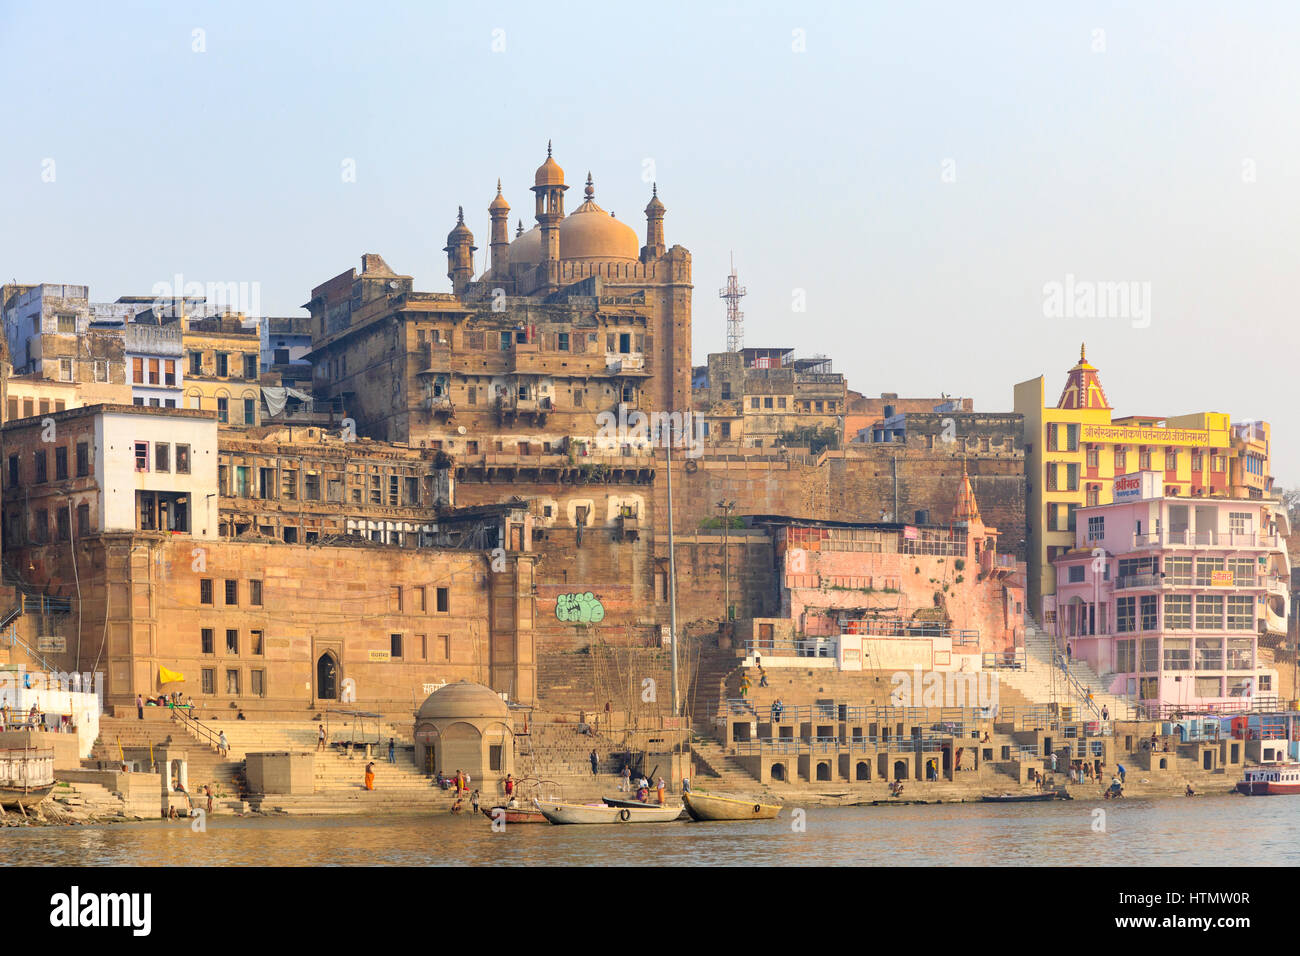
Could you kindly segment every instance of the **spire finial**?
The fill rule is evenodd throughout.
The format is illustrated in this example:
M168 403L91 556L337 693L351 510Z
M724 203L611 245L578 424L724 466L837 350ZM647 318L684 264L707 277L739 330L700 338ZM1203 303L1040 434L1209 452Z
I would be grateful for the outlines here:
M1080 362L1086 362L1086 343L1081 343L1080 358Z
M518 219L516 238L522 236L524 232L522 224L522 219Z
M458 223L463 223L464 221L463 210L463 206L458 206Z
M502 193L502 187L501 180L499 177L497 186L498 192L499 197Z
M657 181L652 184L652 198L657 196Z
M547 145L548 158L550 158L552 154L552 143L550 139L548 139L548 147Z
M592 176L590 171L588 171L586 180L585 195L588 200L594 199L594 190Z

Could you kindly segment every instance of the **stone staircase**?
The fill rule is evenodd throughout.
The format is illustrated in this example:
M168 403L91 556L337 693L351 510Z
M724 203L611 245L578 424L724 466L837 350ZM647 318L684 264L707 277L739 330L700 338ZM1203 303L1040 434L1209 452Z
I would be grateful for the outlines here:
M227 758L221 758L214 748L188 734L179 721L160 719L150 712L148 720L139 720L134 717L113 717L106 715L100 716L99 735L89 757L81 762L87 768L117 768L120 764L120 754L124 752L128 761L148 762L148 752L151 745L155 750L171 739L171 745L186 750L189 790L192 795L200 794L205 785L212 785L214 792L236 797L242 793L243 757L232 754Z
M775 798L774 790L758 781L714 739L698 736L692 744L693 767L695 775L691 782L692 789L707 792L716 792L722 795L762 798Z
M1013 688L1034 703L1049 703L1054 700L1074 707L1077 714L1087 719L1096 719L1076 688L1065 681L1060 668L1053 664L1055 643L1052 636L1027 618L1025 637L1026 665L1024 670L998 670L1001 685ZM1128 698L1110 693L1106 690L1107 684L1086 662L1072 660L1068 671L1081 687L1091 692L1097 713L1106 706L1112 720L1131 718L1132 703Z

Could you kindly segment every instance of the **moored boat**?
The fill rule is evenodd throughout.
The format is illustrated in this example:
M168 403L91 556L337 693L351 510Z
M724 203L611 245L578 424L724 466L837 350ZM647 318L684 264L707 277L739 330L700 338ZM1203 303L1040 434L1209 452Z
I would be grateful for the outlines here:
M1247 769L1242 780L1236 784L1237 791L1246 795L1283 795L1300 793L1300 763L1287 763L1276 765Z
M28 808L36 806L48 796L54 787L54 750L14 749L0 750L0 806L12 808Z
M638 807L613 807L606 804L567 804L536 800L535 804L543 815L553 824L606 824L671 822L678 817L681 808L646 805Z
M480 807L481 812L490 819L494 821L501 819L507 824L543 824L548 822L543 813L536 809L517 807L497 806L493 807Z
M1071 799L1066 793L1055 791L1049 791L1041 793L1021 794L1006 793L995 795L981 795L981 802L1007 803L1026 802L1043 802L1058 799Z
M602 798L607 806L633 809L660 808L659 804L606 796ZM665 804L664 807L674 809L678 814L672 819L688 819L689 815L684 805L675 805Z
M683 794L683 801L689 814L697 821L729 821L771 819L776 818L782 809L782 805L772 805L741 799L692 791Z

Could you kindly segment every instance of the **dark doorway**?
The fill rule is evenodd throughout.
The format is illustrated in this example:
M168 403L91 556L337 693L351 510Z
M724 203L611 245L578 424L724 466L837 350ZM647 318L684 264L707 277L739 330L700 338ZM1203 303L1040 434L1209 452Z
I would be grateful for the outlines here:
M332 653L326 652L319 657L317 665L317 699L337 700L338 694L338 675L336 659Z

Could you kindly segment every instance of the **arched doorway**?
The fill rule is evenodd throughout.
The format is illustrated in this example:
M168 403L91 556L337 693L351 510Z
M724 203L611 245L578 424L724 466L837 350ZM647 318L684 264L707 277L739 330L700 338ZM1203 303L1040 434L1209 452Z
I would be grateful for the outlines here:
M318 699L327 700L338 700L338 671L337 660L332 652L327 651L320 656L317 663L316 695Z
M903 760L897 760L894 764L894 780L904 780L908 779L908 771L907 762Z
M816 779L819 781L829 781L831 777L830 763L826 762L818 762L816 770Z
M786 771L784 765L781 763L774 763L771 768L771 779L779 781L786 781Z
M858 762L856 766L856 779L860 781L870 780L869 769L869 765L865 762Z

